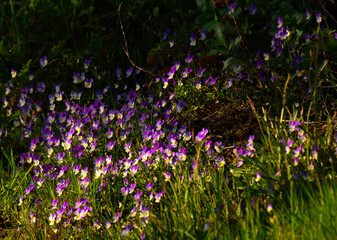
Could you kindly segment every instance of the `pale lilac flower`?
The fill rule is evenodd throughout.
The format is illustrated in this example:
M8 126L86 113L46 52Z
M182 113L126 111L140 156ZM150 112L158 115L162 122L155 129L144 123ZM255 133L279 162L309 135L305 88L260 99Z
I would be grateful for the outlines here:
M278 22L277 20L278 26L276 27L280 29L282 27L283 23L283 18L279 17L278 18Z
M88 69L91 62L91 59L85 59L84 64L84 69Z
M233 14L237 6L237 4L238 3L234 2L228 5L228 14L231 15Z
M40 61L41 68L44 68L48 63L48 61L47 56L42 57L44 58L40 58L39 63Z
M125 237L128 236L131 231L132 226L130 225L132 224L130 224L126 226L121 235L121 236Z
M307 7L306 10L306 20L309 20L311 16L310 12L309 11Z
M207 31L205 30L203 31L201 31L201 35L200 40L202 40L202 41L206 39Z
M169 42L169 46L171 49L174 45L174 39L171 39Z
M267 212L270 213L273 209L272 204L270 203L268 203L267 208Z
M191 46L195 46L196 45L197 35L196 34L192 32L190 38L190 44Z
M321 13L316 13L316 20L318 24L321 23L322 19Z
M17 71L12 68L11 70L11 74L12 78L15 78L17 75Z

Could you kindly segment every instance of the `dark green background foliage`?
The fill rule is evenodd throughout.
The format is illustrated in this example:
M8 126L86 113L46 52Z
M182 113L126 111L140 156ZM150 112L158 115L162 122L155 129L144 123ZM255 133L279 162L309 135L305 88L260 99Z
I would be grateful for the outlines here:
M118 15L118 8L121 1L60 0L54 1L35 0L17 1L0 1L0 24L1 32L0 51L2 59L0 65L2 80L10 77L10 68L21 68L28 60L33 59L31 68L39 68L38 59L46 54L54 62L61 62L69 66L78 58L90 57L102 68L130 65L122 49L123 40ZM196 14L196 5L194 1L171 1L167 0L161 1L136 0L124 2L120 14L122 19L131 57L135 63L145 64L148 50L161 40L163 31L168 27L177 28L183 24L194 23L193 14Z

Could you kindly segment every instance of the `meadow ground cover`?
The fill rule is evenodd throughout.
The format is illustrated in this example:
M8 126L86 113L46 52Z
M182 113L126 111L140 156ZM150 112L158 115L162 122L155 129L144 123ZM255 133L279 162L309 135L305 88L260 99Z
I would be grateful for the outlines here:
M81 58L65 50L60 56L53 50L27 62L19 67L10 67L1 83L1 121L0 140L2 152L0 170L0 236L9 239L286 239L334 239L337 234L337 188L335 175L337 148L336 115L336 89L337 31L333 28L337 23L327 8L328 3L313 5L288 1L261 2L257 1L216 1L196 1L189 17L195 17L195 25L173 25L180 28L163 28L156 44L148 53L149 60L145 69L129 62L133 56L129 54L124 67L89 56ZM129 5L113 3L124 37L120 51L128 54L134 50L124 43L131 39L125 37L128 28L123 29L121 10ZM75 13L63 8L61 3L60 9L66 20L75 22ZM180 7L176 6L174 18L183 17ZM20 55L13 59L25 58L24 50L14 50ZM35 11L34 0L24 7ZM150 1L134 1L143 8ZM11 26L17 26L15 15L11 17ZM66 31L72 31L73 25L69 23ZM139 13L127 13L130 19ZM168 7L169 3L163 1L161 7ZM150 5L147 9L158 15ZM15 6L10 2L12 14ZM5 63L11 64L1 55Z

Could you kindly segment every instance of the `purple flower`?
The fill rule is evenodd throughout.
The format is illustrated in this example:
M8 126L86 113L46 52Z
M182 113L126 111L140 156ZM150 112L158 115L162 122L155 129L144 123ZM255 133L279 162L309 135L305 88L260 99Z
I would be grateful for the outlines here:
M261 60L257 60L255 66L258 71L261 67L263 63Z
M27 189L25 189L26 194L24 195L28 195L33 189L35 189L36 186L32 185L29 185L31 186Z
M83 178L84 179L80 182L80 186L86 188L87 188L89 184L90 178L87 177Z
M136 201L140 201L140 197L142 196L142 192L141 191L137 191L137 192L134 196L134 200Z
M272 209L272 204L270 203L268 203L267 208L267 212L270 213L271 212L273 208Z
M197 135L195 139L196 142L198 143L202 142L206 135L207 135L208 131L208 130L203 128L202 131L200 131Z
M201 78L206 69L201 67L199 67L198 71L196 76L199 78Z
M133 192L136 187L136 184L134 183L132 184L131 184L128 190L130 194Z
M52 202L52 209L56 209L57 207L58 202L59 200L58 199L54 199Z
M257 10L257 6L256 6L253 4L252 3L249 9L249 15L255 15L255 14Z
M127 78L131 75L133 71L133 67L129 68L126 72L126 78Z
M289 154L290 150L291 147L294 142L293 140L289 139L288 140L287 144L285 148L286 152L286 154Z
M294 158L300 157L299 156L302 151L303 153L302 144L294 150Z
M131 231L132 226L131 225L130 223L129 225L127 225L121 234L121 236L124 236L122 237L127 236L128 236Z
M162 193L157 193L155 196L155 202L158 203L160 202L162 195L166 192L164 191L160 192Z
M113 138L113 131L110 127L106 133L107 138L110 139L112 136Z
M322 19L321 13L316 13L316 19L317 23L319 23L323 20Z
M297 166L299 162L299 160L296 156L294 159L294 166Z
M171 49L174 45L174 39L172 39L169 41L169 45Z
M300 123L297 121L291 121L289 125L289 132L298 131L299 129Z
M163 40L166 40L167 37L171 31L170 27L169 29L168 27L165 32L163 34Z
M115 141L111 142L111 140L106 146L107 151L111 151L113 148L115 144Z
M59 163L62 163L65 156L65 152L60 153L58 152L56 159Z
M176 70L178 70L180 66L180 62L177 61L173 63Z
M75 208L79 208L85 205L88 201L88 199L83 198L85 199L79 198L79 201L75 203Z
M310 13L307 7L306 10L306 20L309 20L310 18Z
M237 6L237 4L238 3L234 2L228 5L228 14L231 15L233 14Z
M185 71L183 72L181 77L184 78L185 78L189 75L188 74L192 72L192 69L185 68Z
M206 39L207 31L205 30L206 31L201 31L201 35L200 40L202 40L202 41Z
M217 79L218 78L210 78L209 85L210 86L214 85L216 83Z
M121 189L122 196L123 195L125 196L128 195L128 188L125 188L124 185Z
M166 182L170 180L171 176L172 175L168 172L162 174L165 176L164 182L165 181Z
M195 46L196 45L197 35L196 34L192 32L190 38L190 44L191 46Z
M17 71L12 68L11 70L11 74L12 78L15 78L17 75Z
M319 146L315 146L317 147L314 147L313 152L313 160L317 160L318 158L318 154Z
M163 89L166 89L168 85L168 80L170 79L166 78L161 78L161 79L163 82Z
M282 27L283 23L283 18L279 17L278 18L278 22L277 20L278 26L276 27L280 29Z
M114 218L113 224L114 223L116 223L120 217L120 212L118 212Z
M178 113L180 113L185 105L185 102L181 102L179 101L176 107Z
M40 61L41 68L44 68L48 63L48 61L47 56L42 57L44 58L40 58L39 63Z
M175 74L176 69L173 65L170 70L171 71L167 73L168 77L168 79L172 79L174 76L174 72Z
M84 83L85 88L91 88L92 84L94 80L93 78L87 79L89 78L85 78Z
M186 59L185 60L186 63L188 64L192 62L194 57L194 55L192 54L188 54Z
M308 34L310 35L307 35L306 40L305 38L306 41L306 45L309 41L310 40L312 39L312 35Z
M30 149L33 153L36 148L36 146L39 140L38 138L34 139L31 139Z
M85 59L84 64L84 69L88 69L91 62L91 59Z
M262 174L258 172L256 176L255 182L256 180L256 182L260 181L260 180L262 176Z
M302 60L301 55L298 55L294 56L295 63L297 64L303 61L303 58Z

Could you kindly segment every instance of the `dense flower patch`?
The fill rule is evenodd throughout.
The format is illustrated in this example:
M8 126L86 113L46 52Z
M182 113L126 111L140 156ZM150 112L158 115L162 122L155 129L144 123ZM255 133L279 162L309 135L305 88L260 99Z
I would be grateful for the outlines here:
M327 128L325 135L318 136L316 127L313 131L309 124L318 120L319 87L323 84L319 78L328 60L324 60L321 65L317 63L320 40L329 42L336 41L336 33L321 25L324 17L320 11L312 13L306 8L304 21L313 21L317 29L305 36L294 32L294 27L281 16L262 28L271 32L271 44L260 49L249 59L251 67L226 53L222 61L224 74L220 76L200 64L199 60L203 57L200 51L211 52L207 45L219 37L216 29L203 29L199 33L191 32L186 39L189 50L182 59L175 59L165 74L154 79L151 88L143 88L136 77L141 71L132 66L124 72L118 67L111 83L103 88L99 88L107 72L92 74L96 68L92 59L85 59L80 71L75 71L72 78L54 85L34 78L34 74L26 74L26 69L11 69L11 79L4 91L2 110L11 121L0 133L0 142L8 142L11 132L20 136L25 151L16 154L19 158L15 174L8 185L15 198L15 217L18 234L31 231L36 227L43 230L46 238L54 236L62 238L72 235L78 238L90 236L141 239L160 236L161 227L156 222L166 223L170 227L179 229L179 212L183 212L187 220L197 222L185 232L193 228L209 237L213 234L224 236L223 230L235 225L251 211L261 212L263 223L269 226L278 221L276 212L289 188L293 191L293 186L301 187L317 183L326 178L334 178L337 142L333 128L333 118L328 113L326 118ZM249 97L249 104L260 126L262 137L250 135L244 147L230 146L216 138L209 129L203 128L195 132L186 122L180 122L180 115L193 113L199 107L204 107L202 101L212 99L220 100L231 98L235 102L243 101L237 93L242 86L244 96L255 90L261 95L254 100L269 101L261 104L263 114L259 114ZM235 21L242 10L236 1L226 5L214 1L214 5ZM165 30L162 42L172 49L177 42L169 28ZM253 3L245 8L249 17L255 17L261 9ZM236 38L228 48L232 50L245 43L238 31ZM290 71L286 73L280 72L282 59L286 59ZM40 68L48 69L48 59L46 55L39 60ZM308 56L312 57L312 46L316 49L317 59L311 61ZM19 76L26 79L23 89L18 81ZM281 115L275 114L272 121L268 115L280 110ZM294 94L304 89L302 99ZM309 113L315 107L315 121ZM224 149L232 149L232 154L225 154ZM275 109L265 110L271 104ZM308 114L302 110L308 106ZM170 223L170 219L175 219L176 223ZM294 110L291 114L288 105ZM249 86L255 85L253 91Z

